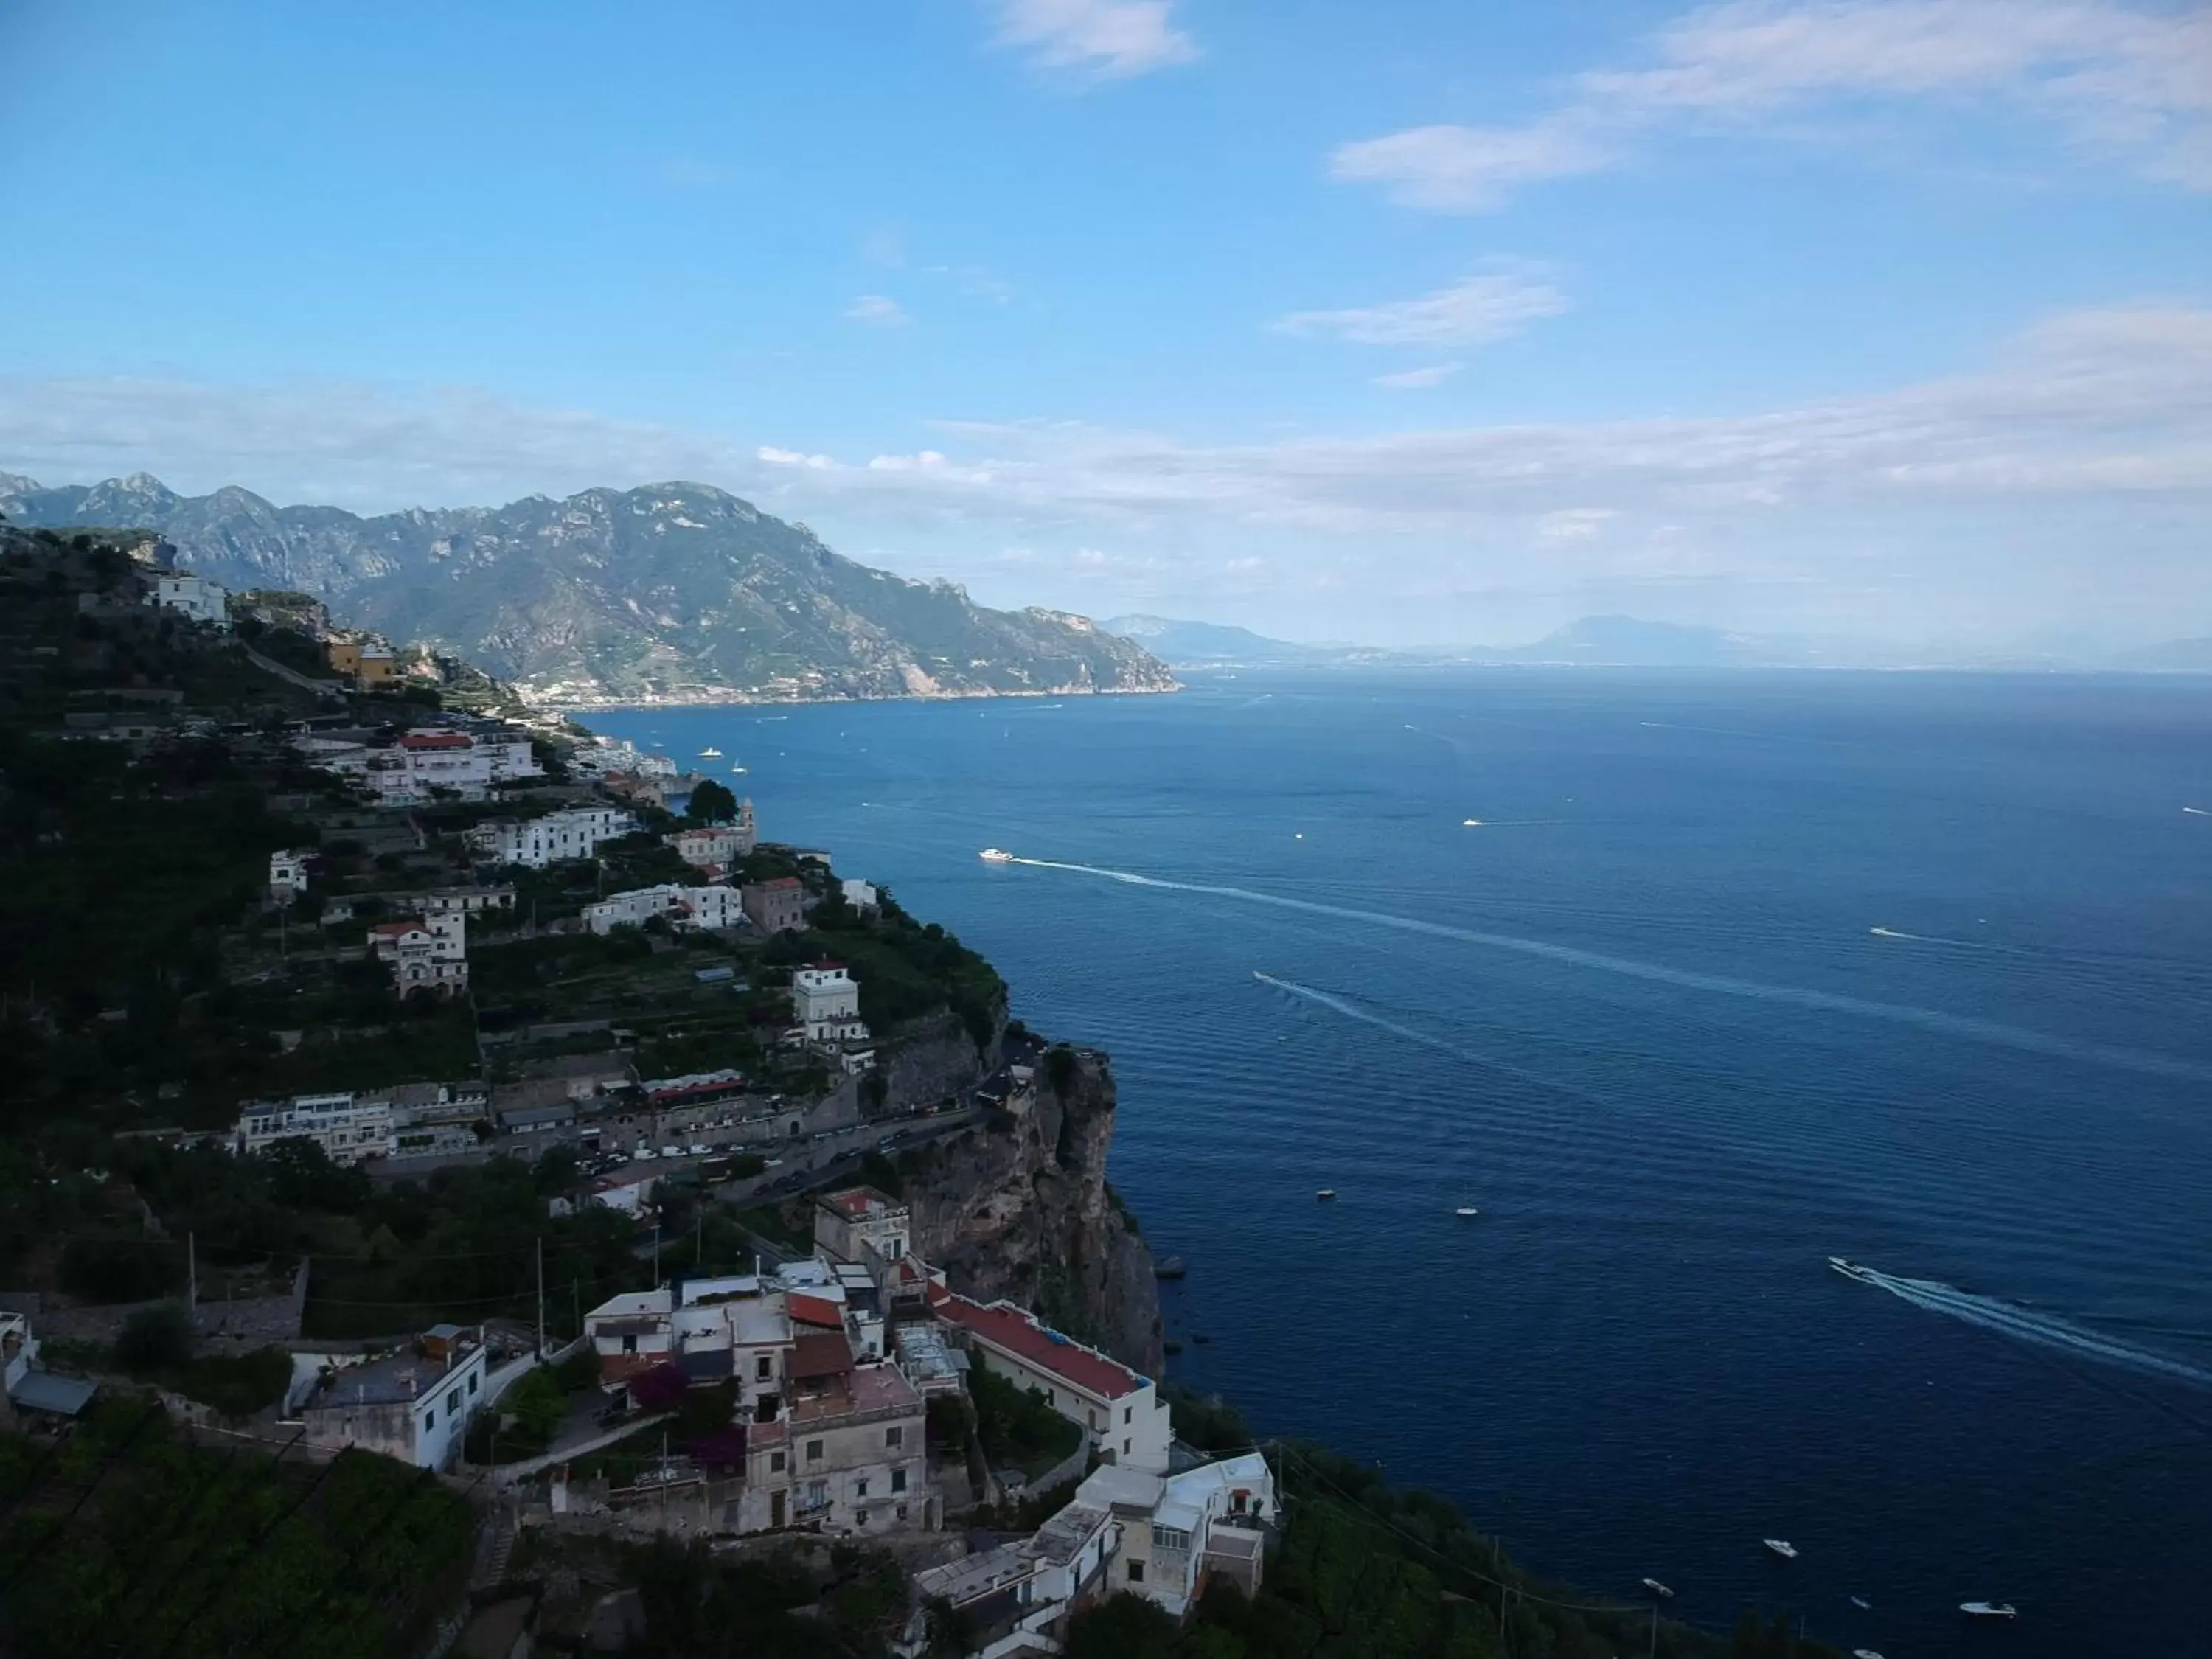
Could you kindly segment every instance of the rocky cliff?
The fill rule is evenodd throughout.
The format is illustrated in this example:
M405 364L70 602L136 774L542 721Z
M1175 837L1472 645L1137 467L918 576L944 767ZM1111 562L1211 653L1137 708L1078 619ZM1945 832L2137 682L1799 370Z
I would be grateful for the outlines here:
M1114 1081L1103 1054L1059 1050L1038 1067L1033 1102L913 1159L905 1194L913 1210L915 1244L923 1257L945 1268L953 1289L983 1301L1002 1297L1033 1308L1049 1324L1110 1352L1146 1375L1158 1376L1162 1361L1161 1326L1152 1254L1109 1192L1105 1174L1116 1107Z

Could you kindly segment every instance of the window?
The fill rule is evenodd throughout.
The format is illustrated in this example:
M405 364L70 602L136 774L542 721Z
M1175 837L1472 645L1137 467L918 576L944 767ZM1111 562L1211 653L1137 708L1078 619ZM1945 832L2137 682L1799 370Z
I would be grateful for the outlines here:
M855 1523L857 1528L864 1528L867 1525L868 1513L866 1510L861 1509L855 1511Z
M823 1442L818 1438L805 1443L805 1459L810 1463L821 1462L823 1455Z
M627 1354L635 1354L637 1351L637 1337L632 1334L623 1337L623 1352Z
M426 1430L434 1427L437 1419L436 1410L434 1404L426 1411L424 1418L424 1426Z
M864 1499L868 1496L868 1480L864 1477L856 1481L855 1492L856 1498Z
M770 1355L762 1354L756 1358L756 1378L759 1381L768 1381L773 1379L773 1359Z
M890 1476L890 1491L894 1493L904 1492L907 1489L908 1472L903 1467L892 1469Z
M1124 1422L1126 1426L1133 1422L1133 1407L1125 1407L1124 1414Z
M787 1466L787 1453L781 1449L772 1452L770 1458L770 1473L783 1473Z
M1144 1579L1144 1562L1132 1559L1127 1564L1127 1573L1128 1583L1141 1583Z
M472 1373L468 1379L468 1394L472 1396L477 1392L480 1377L479 1374Z
M902 1425L894 1425L887 1428L885 1434L885 1443L888 1448L900 1448L902 1443Z
M896 1513L897 1520L902 1522L908 1519L909 1510L908 1505L902 1504L896 1506ZM1024 1599L1026 1603L1028 1585L1025 1581L1024 1588Z
M1131 1454L1133 1442L1131 1438L1125 1438L1122 1443L1121 1450L1124 1456Z
M1186 1530L1154 1524L1152 1529L1152 1546L1157 1550L1188 1553L1191 1545L1191 1534Z

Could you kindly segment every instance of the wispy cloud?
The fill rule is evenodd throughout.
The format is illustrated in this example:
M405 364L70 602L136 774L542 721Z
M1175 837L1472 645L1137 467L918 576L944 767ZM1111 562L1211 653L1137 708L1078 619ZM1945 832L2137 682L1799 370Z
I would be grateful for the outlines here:
M2212 511L2212 310L2148 306L2064 314L2025 333L1978 371L1891 390L1733 416L1492 425L1230 444L1064 423L942 423L934 448L855 458L521 404L464 390L404 392L348 384L257 387L131 380L0 378L0 469L63 483L148 468L191 491L238 481L281 500L333 502L364 510L483 501L672 477L701 478L830 526L885 526L972 547L989 526L992 545L1097 547L1128 559L1255 537L1302 552L1270 562L1289 579L1365 583L1387 544L1514 580L1529 551L1574 568L1695 570L1718 578L1757 561L1769 580L1843 580L1833 550L1790 558L1845 521L1886 526L1872 541L1900 581L1934 581L1982 549L1984 581L2005 587L2004 562L2033 544L2094 587L2118 525L2126 526L2134 585L2182 603L2212 604L2212 573L2202 560ZM2078 508L2079 538L2061 533Z
M910 313L896 300L881 295L868 294L857 296L843 313L848 319L874 326L892 327L905 325L912 320Z
M1194 60L1200 54L1195 41L1173 24L1174 0L994 0L999 44L1026 52L1035 64L1048 69L1074 71L1100 79L1129 78Z
M2212 189L2212 12L2199 5L2148 9L2103 0L1734 0L1691 11L1657 34L1645 64L1577 75L1555 110L1518 126L1427 125L1340 146L1328 161L1333 178L1383 185L1397 201L1431 210L1462 213L1491 211L1523 185L1608 169L1630 157L1638 144L1671 131L1741 128L1820 104L1928 102L1996 105L2054 125L2069 143L2152 177L2199 190Z
M1568 308L1566 298L1550 284L1507 274L1475 276L1414 299L1353 308L1298 312L1282 318L1274 326L1296 335L1328 335L1358 343L1385 345L1470 345L1491 343L1519 333L1529 322L1560 313Z
M1398 390L1429 389L1441 385L1458 374L1464 366L1460 362L1453 362L1375 376L1372 383L1385 389Z

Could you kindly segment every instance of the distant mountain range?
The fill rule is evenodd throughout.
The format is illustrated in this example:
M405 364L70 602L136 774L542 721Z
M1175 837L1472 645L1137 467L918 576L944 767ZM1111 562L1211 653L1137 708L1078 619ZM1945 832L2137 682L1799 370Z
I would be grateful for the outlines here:
M277 507L238 486L186 498L143 473L94 485L52 488L0 472L0 514L22 527L149 528L176 543L183 566L232 586L312 592L355 622L398 641L430 642L469 658L544 701L581 706L612 701L949 696L1173 690L1173 677L1148 651L1078 616L1040 608L1006 612L975 605L957 585L909 580L838 556L803 526L786 523L718 489L690 482L585 491L560 501L536 495L495 508L415 509L366 519L331 507Z
M1610 615L1583 617L1523 646L1399 648L1300 644L1273 639L1242 628L1150 616L1118 617L1101 625L1139 641L1174 668L1350 665L1500 665L1712 668L1749 667L1969 668L2043 672L2094 669L2150 672L2212 673L2212 638L2188 639L2116 655L2069 657L2031 651L2009 653L1881 645L1835 636L1753 634Z

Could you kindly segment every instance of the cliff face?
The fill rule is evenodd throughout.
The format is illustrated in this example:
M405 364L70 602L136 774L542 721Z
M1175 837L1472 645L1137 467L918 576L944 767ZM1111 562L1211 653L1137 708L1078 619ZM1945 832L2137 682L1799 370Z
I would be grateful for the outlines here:
M1105 1176L1115 1110L1115 1085L1103 1055L1083 1053L1039 1066L1033 1103L1006 1127L981 1126L933 1151L923 1167L905 1178L917 1249L926 1259L945 1268L953 1289L982 1301L1004 1297L1033 1308L1048 1323L1109 1352L1148 1376L1158 1376L1163 1360L1161 1327L1151 1251L1108 1194Z

